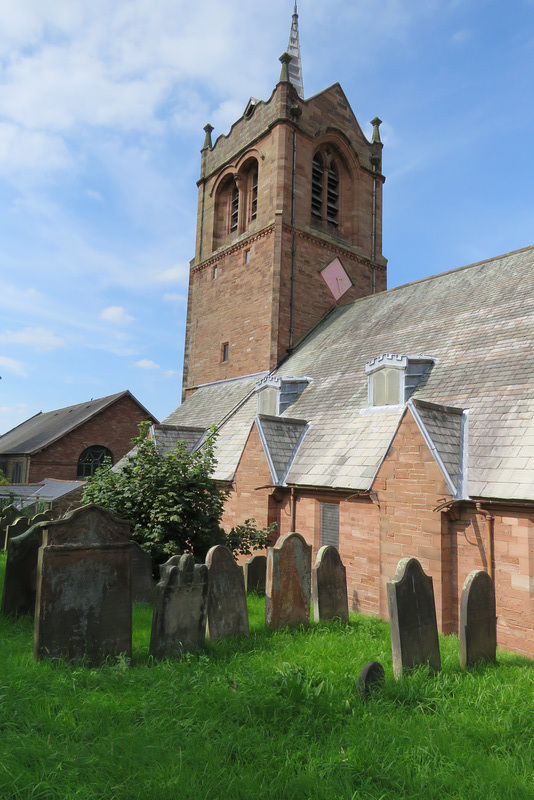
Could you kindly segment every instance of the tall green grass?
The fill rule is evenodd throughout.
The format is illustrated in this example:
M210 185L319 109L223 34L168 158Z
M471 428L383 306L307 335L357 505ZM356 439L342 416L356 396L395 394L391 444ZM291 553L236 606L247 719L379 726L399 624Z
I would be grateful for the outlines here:
M249 800L253 799L374 800L418 798L477 798L491 800L534 798L534 702L532 661L500 652L498 666L483 666L465 674L459 667L457 638L441 637L443 671L436 676L424 668L396 683L392 675L388 626L385 622L353 614L348 627L337 623L312 625L309 629L275 632L263 629L263 600L250 596L251 636L207 645L205 653L178 661L153 662L148 655L151 608L135 606L132 665L120 658L97 669L79 665L32 661L32 620L0 618L0 799L180 800ZM360 700L357 683L360 670L369 659L383 662L387 676L385 687L366 703Z

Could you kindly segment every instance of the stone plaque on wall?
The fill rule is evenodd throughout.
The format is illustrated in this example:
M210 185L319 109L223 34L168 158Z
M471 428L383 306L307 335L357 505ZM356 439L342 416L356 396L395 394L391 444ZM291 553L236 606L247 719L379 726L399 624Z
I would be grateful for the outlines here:
M242 568L238 565L229 549L222 545L216 545L209 550L205 560L208 570L209 586L207 620L209 641L215 641L226 636L249 636L249 624L243 573Z
M93 664L100 664L108 657L131 656L132 628L131 585L131 560L130 523L116 518L110 512L96 505L89 505L72 511L60 520L45 524L43 532L43 542L38 555L34 650L35 658L59 657L69 660L84 659Z
M437 671L441 669L441 664L432 578L426 575L416 558L404 558L399 563L393 580L387 583L387 588L393 662L393 670L397 680L405 672L425 664Z
M467 668L481 661L496 662L496 605L494 585L493 581L486 572L475 570L468 575L464 583L461 597L460 618L460 662L463 668Z
M315 621L337 619L348 622L348 601L346 575L346 570L342 562L337 548L331 545L325 545L319 549L313 571L313 605Z
M254 555L245 564L244 570L245 576L245 588L246 592L254 592L261 596L265 596L267 559L266 555Z
M311 594L311 547L299 533L288 533L281 537L274 547L268 549L267 564L266 597L265 617L267 627L278 628L288 626L309 625Z
M160 569L161 578L156 587L156 597L154 605L150 646L150 654L157 658L175 657L180 658L185 652L194 652L204 647L206 631L207 603L209 587L207 566L203 564L196 564L191 554L171 557Z

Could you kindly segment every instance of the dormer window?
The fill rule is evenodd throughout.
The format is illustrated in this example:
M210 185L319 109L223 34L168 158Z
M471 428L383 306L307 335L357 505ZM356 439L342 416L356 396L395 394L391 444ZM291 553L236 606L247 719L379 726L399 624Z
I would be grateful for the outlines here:
M255 390L258 396L258 414L269 416L278 416L284 412L286 408L294 402L311 380L305 377L282 377L267 376L256 383Z
M425 374L430 370L434 363L434 358L422 354L418 356L410 356L387 353L372 359L366 363L365 370L368 377L368 406L373 407L396 406L406 403Z

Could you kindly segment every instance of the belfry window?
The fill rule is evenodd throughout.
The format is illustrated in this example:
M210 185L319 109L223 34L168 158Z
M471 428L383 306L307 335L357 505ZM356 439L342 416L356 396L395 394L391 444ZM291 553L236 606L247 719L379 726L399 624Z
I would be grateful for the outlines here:
M102 466L108 458L113 465L113 454L106 446L94 445L85 449L81 454L78 460L77 469L77 479L83 479L92 476Z
M255 169L252 174L251 189L251 210L250 217L251 221L257 219L258 195L258 171L259 170Z
M327 221L333 224L337 225L339 194L339 181L337 169L335 162L332 161L328 170L327 187L327 199L326 203Z
M238 227L239 211L239 191L237 185L238 184L234 184L232 190L231 198L230 223L230 232L236 231Z
M323 167L322 160L319 154L316 154L313 159L312 166L312 190L311 211L312 215L318 218L322 218L323 192Z

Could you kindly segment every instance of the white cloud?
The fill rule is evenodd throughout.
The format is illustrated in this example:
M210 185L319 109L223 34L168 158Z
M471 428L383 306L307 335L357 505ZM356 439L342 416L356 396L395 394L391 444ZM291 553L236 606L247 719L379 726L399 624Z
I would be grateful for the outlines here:
M20 377L27 377L27 372L25 366L22 362L12 358L0 356L0 368L19 376Z
M181 305L187 302L187 297L185 294L173 293L165 293L163 296L163 301Z
M0 173L8 175L22 171L31 171L38 174L49 171L69 169L73 167L73 161L63 140L55 135L37 131L28 131L19 125L8 122L0 122Z
M148 359L143 359L136 362L134 366L142 369L149 370L160 369L159 365L153 361Z
M161 272L155 276L157 281L173 283L182 283L187 281L189 274L189 265L185 263L179 263Z
M31 347L37 352L44 352L53 350L57 348L65 346L65 340L57 336L50 330L40 327L28 327L15 332L9 330L4 334L0 334L0 343L13 344L21 344Z
M100 314L100 319L116 324L123 325L127 325L133 322L135 318L132 316L126 313L125 309L121 306L111 306L102 310Z

